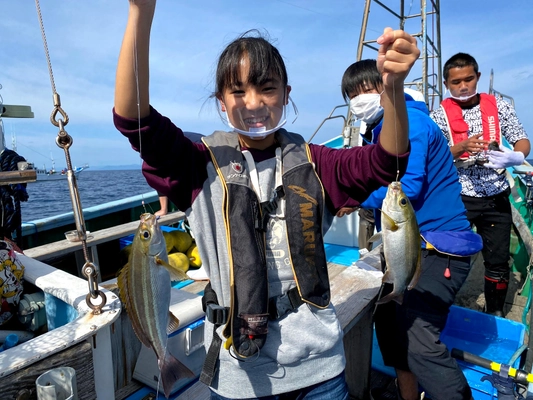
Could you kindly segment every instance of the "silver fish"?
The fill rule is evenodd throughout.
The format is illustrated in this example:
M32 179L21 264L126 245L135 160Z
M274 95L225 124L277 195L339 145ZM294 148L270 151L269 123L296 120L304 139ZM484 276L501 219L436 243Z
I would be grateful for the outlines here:
M134 237L128 263L121 271L117 280L120 297L125 306L136 336L144 345L153 349L157 356L163 390L167 399L170 395L172 388L179 379L190 377L194 377L194 373L167 351L168 334L176 330L179 325L179 320L169 311L171 292L171 275L167 269L169 266L165 240L156 218L153 214L145 213L140 216L140 224ZM186 274L181 271L181 279L186 279Z
M382 279L383 283L392 283L394 291L377 301L377 305L393 300L402 305L405 288L411 290L417 283L421 273L421 237L413 208L408 198L403 191L401 183L396 181L391 183L388 187L387 193L382 205L381 213L382 217L382 234L383 250L386 263L386 271Z

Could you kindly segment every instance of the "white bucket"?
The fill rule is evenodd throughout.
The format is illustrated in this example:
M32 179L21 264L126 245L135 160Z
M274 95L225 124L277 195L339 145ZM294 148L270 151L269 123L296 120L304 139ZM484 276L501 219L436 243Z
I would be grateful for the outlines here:
M70 367L58 367L45 372L36 379L37 395L38 400L78 400L76 380L76 374L74 369Z

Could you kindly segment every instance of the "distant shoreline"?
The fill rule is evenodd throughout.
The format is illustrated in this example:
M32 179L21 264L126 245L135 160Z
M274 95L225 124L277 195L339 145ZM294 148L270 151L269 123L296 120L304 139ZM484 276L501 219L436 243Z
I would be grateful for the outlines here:
M94 167L90 166L91 167L84 172L90 171L94 171L113 170L120 170L125 171L136 170L140 170L142 166L138 165L121 165L117 166L98 166Z

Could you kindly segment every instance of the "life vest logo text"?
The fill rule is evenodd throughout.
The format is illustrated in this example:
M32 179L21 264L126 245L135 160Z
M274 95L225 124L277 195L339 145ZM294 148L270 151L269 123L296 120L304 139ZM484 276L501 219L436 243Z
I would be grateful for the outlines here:
M304 239L304 252L306 261L311 265L315 265L316 242L315 233L317 227L315 223L316 218L315 213L315 209L318 204L317 200L308 194L304 188L290 184L289 188L296 194L307 201L307 202L299 204L301 223L302 221L302 235Z

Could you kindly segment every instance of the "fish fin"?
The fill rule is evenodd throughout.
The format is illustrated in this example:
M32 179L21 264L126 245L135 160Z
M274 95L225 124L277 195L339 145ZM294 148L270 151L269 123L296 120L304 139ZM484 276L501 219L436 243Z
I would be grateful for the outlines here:
M369 242L373 243L379 241L382 237L382 232L377 232L377 233L372 236L372 237L368 239L368 243Z
M403 293L397 293L393 291L393 292L380 299L376 302L376 305L388 303L390 301L394 301L401 305L403 302Z
M148 337L144 334L139 321L137 317L134 312L130 312L133 310L133 301L131 296L133 295L129 289L127 284L129 271L129 264L126 264L120 271L117 278L117 285L119 289L119 296L122 302L130 320L134 332L141 343L150 348L151 343Z
M117 284L119 291L119 296L121 301L124 305L126 309L128 308L129 298L129 293L127 289L127 276L129 272L129 264L126 264L119 272L117 278Z
M167 334L169 335L174 332L179 328L180 321L179 320L173 313L169 311L169 317L167 329Z
M384 212L383 211L381 212L382 216L382 226L391 231L396 231L398 228L398 226L394 220Z
M117 289L118 287L119 286L115 283L112 283L108 284L102 284L98 285L110 291L113 291Z
M421 275L422 270L421 265L421 251L419 251L418 255L417 264L415 268L415 272L407 288L409 290L413 289L416 285Z
M172 389L176 382L177 382L181 379L188 378L194 378L195 374L186 366L175 357L171 354L168 351L163 361L164 362L159 364L161 376L161 380L163 388L166 398L169 398L172 392Z
M393 277L392 278L390 271L389 273L388 267L382 278L382 283L392 283L394 282Z
M158 257L156 257L156 262L160 265L164 266L168 271L170 275L171 280L174 281L181 281L190 279L188 275L182 270L178 268L173 266L167 262L166 262Z

